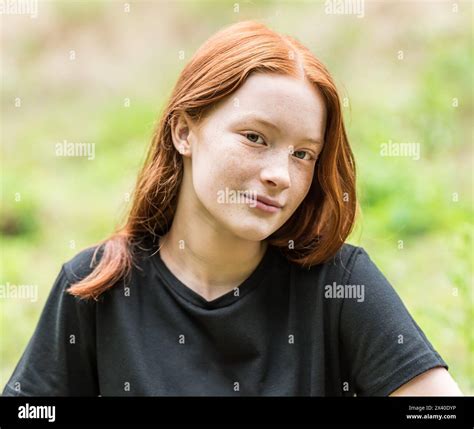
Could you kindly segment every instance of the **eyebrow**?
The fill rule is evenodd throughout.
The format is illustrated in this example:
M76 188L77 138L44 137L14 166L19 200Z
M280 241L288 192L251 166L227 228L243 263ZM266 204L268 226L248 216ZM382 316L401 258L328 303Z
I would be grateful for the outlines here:
M241 121L252 120L261 124L269 128L271 128L277 131L281 131L280 130L277 125L276 125L269 120L262 116L258 114L254 113L247 113L242 116L235 121ZM307 137L302 139L314 145L320 145L322 144L320 140Z

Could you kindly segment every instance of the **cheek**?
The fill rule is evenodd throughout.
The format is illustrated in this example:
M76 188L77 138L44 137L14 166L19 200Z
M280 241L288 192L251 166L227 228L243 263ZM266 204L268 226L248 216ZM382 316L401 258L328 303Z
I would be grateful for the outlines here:
M247 182L247 178L251 176L251 161L242 162L245 159L249 160L248 154L244 154L245 150L232 136L219 135L208 137L207 143L202 144L192 157L192 169L194 189L199 198L208 205L211 204L216 204L218 192L223 191L227 188L230 190L240 190L241 184Z
M313 166L313 168L299 169L294 172L292 176L292 190L290 193L291 197L292 209L294 212L301 203L307 195L310 189L312 184L315 171Z

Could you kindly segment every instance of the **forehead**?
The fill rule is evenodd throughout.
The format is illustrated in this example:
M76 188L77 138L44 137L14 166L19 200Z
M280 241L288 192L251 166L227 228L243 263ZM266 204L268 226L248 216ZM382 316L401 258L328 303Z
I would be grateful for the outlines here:
M215 112L219 119L227 123L248 119L255 115L264 117L272 122L282 130L290 130L311 135L316 138L322 135L325 124L326 110L323 96L318 88L308 81L282 75L258 73L250 76L241 87L230 96Z

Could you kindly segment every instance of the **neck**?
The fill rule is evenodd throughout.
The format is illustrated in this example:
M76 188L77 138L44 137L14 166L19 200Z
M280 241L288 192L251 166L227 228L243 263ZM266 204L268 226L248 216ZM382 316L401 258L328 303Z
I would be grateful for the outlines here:
M262 259L267 249L267 242L245 240L219 228L215 223L197 210L190 216L184 216L185 212L191 213L179 203L170 230L160 238L160 256L172 273L184 284L209 301L223 295L241 284L256 268Z

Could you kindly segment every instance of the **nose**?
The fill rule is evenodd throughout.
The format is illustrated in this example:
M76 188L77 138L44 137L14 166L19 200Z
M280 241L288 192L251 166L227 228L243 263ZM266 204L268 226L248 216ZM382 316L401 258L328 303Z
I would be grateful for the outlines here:
M290 187L291 184L289 170L289 158L290 156L287 150L282 150L269 159L267 164L261 171L261 180L270 186L274 188L278 188L282 190Z

